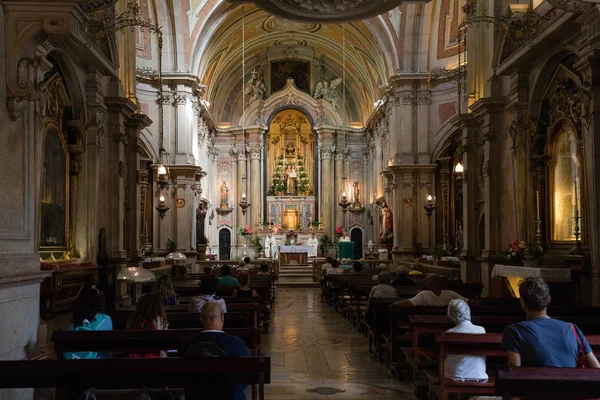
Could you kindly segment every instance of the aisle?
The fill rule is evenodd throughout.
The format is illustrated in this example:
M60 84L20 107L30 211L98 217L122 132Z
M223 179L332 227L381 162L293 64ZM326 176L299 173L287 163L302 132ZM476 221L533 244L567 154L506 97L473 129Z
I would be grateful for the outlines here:
M368 352L368 342L366 338L354 330L349 322L320 301L320 289L294 289L278 288L274 316L274 321L271 333L262 337L263 353L271 357L272 373L272 383L266 387L266 399L348 399L413 400L412 389L398 382L390 372L371 358Z

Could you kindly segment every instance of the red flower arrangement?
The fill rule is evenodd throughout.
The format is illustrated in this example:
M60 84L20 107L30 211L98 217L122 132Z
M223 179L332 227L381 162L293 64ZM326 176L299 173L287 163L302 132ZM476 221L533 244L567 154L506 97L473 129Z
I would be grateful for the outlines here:
M241 228L239 228L238 233L240 235L244 237L245 237L249 236L253 234L253 232L250 226L249 225L245 225L245 227Z
M508 250L504 253L505 259L505 263L509 265L523 265L524 253L526 247L526 243L520 240L516 240L511 244L509 244Z
M337 238L341 237L343 233L343 229L341 224L338 224L335 229L335 234Z
M295 239L297 239L298 235L297 234L294 230L291 230L286 233L286 239L290 240Z

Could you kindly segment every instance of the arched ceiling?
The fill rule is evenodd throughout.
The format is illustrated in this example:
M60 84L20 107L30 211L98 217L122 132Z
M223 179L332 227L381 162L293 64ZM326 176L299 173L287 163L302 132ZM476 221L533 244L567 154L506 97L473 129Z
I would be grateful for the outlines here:
M389 48L379 43L367 24L361 21L343 24L324 24L290 21L271 15L251 4L237 5L218 3L203 22L191 52L191 69L207 87L205 98L210 104L209 108L216 121L235 121L236 110L241 110L242 58L242 11L245 19L245 54L247 78L255 67L267 66L273 60L295 59L311 61L313 77L310 90L312 95L315 84L315 75L321 60L333 76L342 77L345 65L347 103L354 103L356 111L354 120L364 123L373 109L373 104L380 96L379 86L387 81L392 69L385 63L389 56L382 53L382 48ZM232 116L223 116L223 109L230 108ZM345 28L345 60L343 40ZM342 94L341 85L337 90Z

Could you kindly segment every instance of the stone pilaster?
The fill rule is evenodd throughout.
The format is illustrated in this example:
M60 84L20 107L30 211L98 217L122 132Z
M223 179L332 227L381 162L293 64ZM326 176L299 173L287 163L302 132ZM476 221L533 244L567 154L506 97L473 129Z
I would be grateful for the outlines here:
M263 150L262 148L262 144L257 143L249 146L250 162L250 178L249 183L251 184L249 188L249 198L252 205L249 211L250 221L251 227L256 230L261 222L262 214L260 214L262 193L261 188L261 163Z
M345 164L347 156L348 150L345 146L345 139L338 137L338 144L336 147L336 152L334 156L334 167L335 169L334 174L335 176L333 184L331 187L333 191L334 201L337 204L341 198L343 192L345 192L349 195L348 182L344 181L346 177ZM345 214L340 206L335 206L335 226L340 225L346 229L348 228L345 223ZM348 201L353 200L349 197L348 197Z
M127 173L128 167L126 153L126 149L129 140L126 126L136 109L134 103L122 97L107 97L105 101L108 109L108 148L106 164L107 172L107 188L112 188L106 199L109 206L110 217L106 219L107 250L109 257L114 260L126 260L126 233L130 228L126 216L130 207L126 194Z
M322 174L320 191L323 201L323 205L320 211L323 218L324 229L332 237L334 228L333 207L335 206L333 190L330 189L334 187L333 177L332 160L334 156L331 145L322 145L320 149L321 173Z
M141 237L143 230L143 221L142 208L145 202L142 199L142 185L145 185L143 195L145 201L147 181L148 183L147 170L143 172L146 176L145 182L142 183L140 165L140 140L141 130L153 123L150 118L144 114L135 113L128 122L126 127L128 140L126 150L127 163L126 196L128 204L126 219L129 230L125 233L126 237L128 256L131 258L142 257L143 251L141 244Z

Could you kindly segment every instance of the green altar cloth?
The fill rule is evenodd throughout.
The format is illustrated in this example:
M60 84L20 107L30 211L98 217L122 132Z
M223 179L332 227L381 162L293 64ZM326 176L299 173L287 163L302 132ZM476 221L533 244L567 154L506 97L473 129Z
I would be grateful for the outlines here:
M338 245L339 253L339 257L340 259L345 258L353 259L354 257L354 249L355 243L353 242L339 242Z

